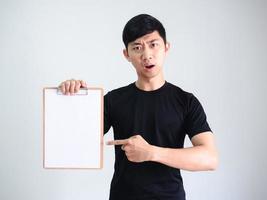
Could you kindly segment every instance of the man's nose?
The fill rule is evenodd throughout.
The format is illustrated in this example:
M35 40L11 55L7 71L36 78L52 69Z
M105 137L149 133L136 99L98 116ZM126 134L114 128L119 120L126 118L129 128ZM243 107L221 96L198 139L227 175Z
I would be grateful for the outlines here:
M143 51L142 58L144 61L151 60L152 58L152 53L150 49L149 48L145 48Z

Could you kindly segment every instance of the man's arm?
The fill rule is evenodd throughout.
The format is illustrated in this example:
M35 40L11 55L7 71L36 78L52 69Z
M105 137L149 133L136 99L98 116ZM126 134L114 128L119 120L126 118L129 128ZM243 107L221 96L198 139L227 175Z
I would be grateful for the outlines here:
M122 150L124 150L126 155L129 161L136 162L152 161L157 162L176 168L190 171L194 171L215 170L218 164L218 156L217 151L215 146L214 137L211 132L205 132L197 134L191 140L193 147L183 148L165 148L152 145L148 144L139 134L128 139L122 140L116 140L107 142L108 145L122 145Z
M151 148L151 161L155 161L172 167L190 171L194 171L215 170L218 165L218 154L215 146L214 137L213 133L209 132L204 132L198 134L194 136L191 140L193 147L183 148L178 149L164 148L153 146Z

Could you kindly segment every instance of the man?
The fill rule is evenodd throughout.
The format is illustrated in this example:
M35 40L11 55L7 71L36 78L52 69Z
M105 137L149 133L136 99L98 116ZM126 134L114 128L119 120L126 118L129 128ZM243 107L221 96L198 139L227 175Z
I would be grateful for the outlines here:
M104 132L107 133L111 126L113 127L114 137L115 141L109 141L107 145L115 145L115 170L111 185L110 194L110 200L127 200L131 199L136 200L142 199L181 200L185 200L185 193L182 178L180 174L180 169L192 171L213 170L217 167L218 159L216 148L214 142L214 137L207 122L205 113L200 103L194 95L184 91L180 88L164 80L163 69L163 64L170 45L166 40L165 30L162 24L156 19L150 15L142 14L134 17L128 21L123 30L123 39L125 46L123 52L125 57L135 68L138 77L137 81L126 86L111 91L106 94L104 98ZM60 86L63 93L68 94L72 94L78 91L80 87L87 87L84 81L72 79L62 82ZM183 148L185 137L187 133L194 147Z

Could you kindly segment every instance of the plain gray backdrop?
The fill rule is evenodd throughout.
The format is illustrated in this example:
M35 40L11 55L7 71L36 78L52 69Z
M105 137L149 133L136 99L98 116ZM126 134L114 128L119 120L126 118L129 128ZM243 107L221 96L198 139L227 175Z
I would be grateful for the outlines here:
M220 166L215 172L192 172L182 171L188 200L237 200L264 199L267 195L266 159L267 99L267 1L251 0L242 0L170 1L140 0L133 1L73 0L0 0L0 200L69 200L108 199L110 182L113 174L114 147L104 146L104 168L100 170L46 170L42 168L42 88L46 86L58 86L60 82L70 78L83 79L91 86L103 87L105 92L134 82L137 78L133 67L124 58L122 52L124 47L121 38L122 29L130 18L141 13L148 13L159 19L165 26L168 40L172 45L164 66L166 80L196 95L202 104L208 117L208 121L214 133L220 156ZM103 140L107 141L113 138L112 128ZM187 137L185 146L191 146Z

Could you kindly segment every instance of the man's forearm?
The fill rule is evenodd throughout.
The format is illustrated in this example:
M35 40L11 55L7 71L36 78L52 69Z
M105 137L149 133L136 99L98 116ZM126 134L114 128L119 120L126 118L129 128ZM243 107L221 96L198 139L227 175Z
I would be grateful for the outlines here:
M159 162L160 163L176 168L191 171L196 171L215 170L217 166L218 162L217 158L217 154L214 149L209 149L209 148L203 145L196 146L185 148L176 149L168 148L164 148L151 145L151 161Z

